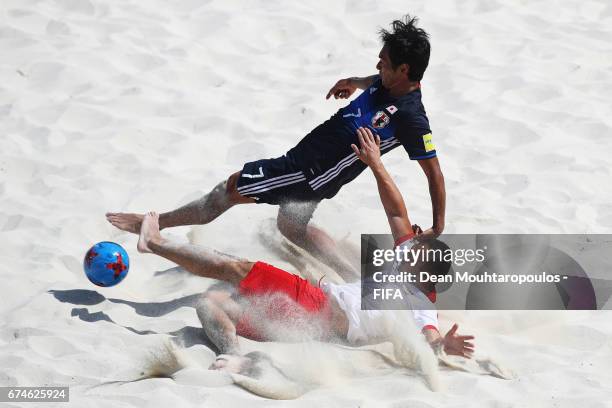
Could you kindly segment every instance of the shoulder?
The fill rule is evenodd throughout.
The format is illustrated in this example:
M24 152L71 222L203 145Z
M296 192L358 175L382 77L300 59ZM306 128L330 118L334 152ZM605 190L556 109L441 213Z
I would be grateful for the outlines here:
M370 86L370 88L377 88L377 89L381 87L382 86L382 82L380 77L379 75L375 75L372 83Z
M416 90L399 98L394 105L397 110L395 116L403 120L415 120L422 119L427 120L426 112L422 102L420 90Z

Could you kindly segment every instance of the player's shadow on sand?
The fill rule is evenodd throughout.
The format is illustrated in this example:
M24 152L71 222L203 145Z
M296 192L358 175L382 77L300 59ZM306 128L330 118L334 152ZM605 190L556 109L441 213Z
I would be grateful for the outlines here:
M107 298L95 290L77 289L69 290L49 290L48 293L52 294L59 302L82 306L91 306L99 304L105 301L122 304L132 307L137 314L146 317L160 317L168 314L182 307L194 307L200 294L189 295L165 302L136 302L115 298ZM92 313L85 307L76 307L71 310L71 316L76 317L86 322L106 321L124 328L138 335L163 334L171 335L185 347L190 347L197 344L202 344L216 351L216 349L201 327L186 326L173 332L161 333L150 330L140 330L116 323L110 316L102 311Z

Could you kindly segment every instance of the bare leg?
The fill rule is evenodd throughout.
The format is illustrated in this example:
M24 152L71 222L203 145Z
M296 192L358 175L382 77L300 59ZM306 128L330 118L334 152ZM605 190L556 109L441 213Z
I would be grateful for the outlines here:
M241 312L241 306L231 298L231 292L224 290L208 290L202 297L196 306L196 312L204 330L208 337L217 347L221 354L239 354L239 345L236 333L236 328L234 323L238 318Z
M248 274L254 263L238 259L191 244L177 244L162 238L159 229L159 217L154 211L143 216L137 248L140 252L153 253L172 261L183 267L190 272L200 276L225 281L235 286ZM249 369L252 363L250 358L239 355L239 348L234 321L238 318L241 311L237 302L217 291L212 291L198 303L196 310L205 332L222 353L209 368L237 373Z
M220 370L236 373L245 373L252 369L253 363L252 359L247 356L241 356L239 344L236 332L236 327L234 322L238 320L243 312L243 307L231 298L233 291L230 289L214 288L206 291L196 306L196 311L204 331L208 337L217 347L220 353L217 358L209 367L209 369Z
M177 226L186 225L207 224L236 204L251 203L256 201L248 197L241 196L236 189L237 181L240 173L238 172L231 175L228 180L220 183L210 192L199 199L193 201L175 210L166 213L162 213L159 217L160 229ZM106 217L109 222L116 227L122 230L134 233L139 233L144 214L126 213L107 213Z
M174 243L161 237L159 229L159 216L153 211L144 216L140 230L140 236L137 246L138 252L153 253L171 261L183 267L190 272L197 275L224 281L237 285L250 271L254 263L236 259L202 247L191 244L180 244Z
M316 203L289 203L281 205L277 219L277 225L282 234L292 242L304 249L338 273L346 282L352 282L359 276L359 272L345 259L341 255L333 239L323 230L309 223L309 221L316 207Z
M175 210L165 213L160 214L160 229L171 227L185 225L207 224L215 219L236 204L255 203L254 199L240 195L237 190L237 183L240 172L233 174L225 181L218 184L212 191L201 198Z

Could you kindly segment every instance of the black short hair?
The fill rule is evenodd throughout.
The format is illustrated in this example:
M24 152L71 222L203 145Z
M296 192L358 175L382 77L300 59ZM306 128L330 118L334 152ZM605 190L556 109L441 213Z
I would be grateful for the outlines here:
M442 241L436 238L430 239L420 239L412 248L419 247L427 252L428 254L426 262L422 266L423 270L432 275L447 275L451 269L452 263L445 255L450 249L448 245Z
M413 81L420 81L428 65L430 54L430 47L429 36L423 29L415 27L418 19L407 14L403 20L394 20L391 24L392 28L392 32L386 30L381 28L379 32L382 42L387 47L393 70L402 64L408 64L410 68L408 78Z

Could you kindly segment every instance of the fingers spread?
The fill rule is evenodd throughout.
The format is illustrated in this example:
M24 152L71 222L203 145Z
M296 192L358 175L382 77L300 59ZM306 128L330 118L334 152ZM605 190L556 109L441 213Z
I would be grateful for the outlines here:
M360 127L358 130L358 133L361 137L363 141L362 146L366 147L370 147L369 145L373 143L373 140L371 132L369 128Z
M365 147L365 143L363 133L363 128L358 128L357 130L357 134L360 145L362 148Z
M458 336L459 339L464 340L473 340L475 337L472 335L467 335L465 336Z
M364 139L368 142L366 143L371 144L372 142L372 135L370 130L368 129L370 128L364 128Z

